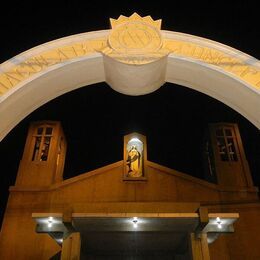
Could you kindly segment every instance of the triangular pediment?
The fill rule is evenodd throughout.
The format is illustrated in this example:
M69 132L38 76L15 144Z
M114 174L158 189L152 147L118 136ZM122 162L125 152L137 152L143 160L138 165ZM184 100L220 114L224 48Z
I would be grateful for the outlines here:
M171 201L176 202L194 202L199 203L203 201L213 200L215 201L219 199L219 193L216 185L210 183L155 163L147 161L146 168L146 176L147 178L140 181L124 180L124 160L100 168L63 181L50 187L50 189L57 192L57 194L61 191L64 196L70 196L75 201L82 200L88 202L121 202L123 201L128 202L132 201L139 202L144 201L149 202L156 201L167 202Z

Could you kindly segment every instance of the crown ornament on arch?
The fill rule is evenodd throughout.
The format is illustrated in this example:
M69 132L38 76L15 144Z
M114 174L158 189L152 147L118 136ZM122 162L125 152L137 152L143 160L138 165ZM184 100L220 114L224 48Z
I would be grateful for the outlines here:
M135 12L129 17L127 17L123 15L121 15L116 19L110 18L110 23L112 28L114 28L117 26L127 22L138 21L144 22L151 25L155 27L159 30L161 29L161 24L162 20L161 19L155 20L150 16L141 17L140 15Z
M168 55L169 51L164 47L163 39L160 31L161 27L161 19L157 20L153 20L151 16L141 17L138 13L134 13L129 17L120 15L118 19L114 19L110 18L111 30L107 40L107 45L101 52L105 55L118 61L127 64L140 65L150 63L155 61Z

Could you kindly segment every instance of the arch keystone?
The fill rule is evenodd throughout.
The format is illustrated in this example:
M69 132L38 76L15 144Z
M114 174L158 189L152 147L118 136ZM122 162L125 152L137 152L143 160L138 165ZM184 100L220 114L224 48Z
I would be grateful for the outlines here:
M113 19L110 19L112 29L111 30L107 40L107 46L101 51L104 56L104 65L106 78L106 82L115 90L122 93L130 95L140 95L149 93L154 91L164 84L167 58L169 51L164 47L163 38L161 34L161 20L154 21L150 16L142 17L136 13L133 13L130 17L120 16L117 20Z

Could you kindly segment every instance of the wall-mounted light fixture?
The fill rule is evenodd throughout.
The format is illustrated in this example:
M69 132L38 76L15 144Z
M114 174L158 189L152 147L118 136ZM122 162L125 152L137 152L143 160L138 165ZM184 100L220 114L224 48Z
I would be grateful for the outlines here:
M51 228L53 223L53 217L49 217L48 220L48 228Z
M216 219L218 229L221 229L222 227L222 222L218 216Z
M138 218L136 217L134 217L132 223L133 221L133 227L136 228L138 227Z

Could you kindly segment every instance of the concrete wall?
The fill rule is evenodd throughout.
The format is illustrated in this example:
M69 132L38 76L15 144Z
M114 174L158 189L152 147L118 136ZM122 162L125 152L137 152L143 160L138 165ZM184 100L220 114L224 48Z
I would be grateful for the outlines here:
M220 207L210 207L209 210L217 212L238 212L240 217L238 221L234 224L235 232L230 234L221 235L218 239L209 246L211 258L213 260L217 260L221 259L226 260L232 259L230 260L260 259L260 203L241 203L239 204L233 204L227 205Z
M123 181L123 162L121 161L96 170L55 184L47 188L35 187L31 188L19 186L11 187L9 199L1 231L0 248L0 259L48 259L59 251L60 247L47 234L36 234L35 229L35 223L31 217L31 213L42 213L46 212L53 213L61 213L68 209L78 213L97 212L101 213L112 212L138 212L142 213L151 212L195 212L200 204L208 206L210 212L240 212L240 218L235 226L235 234L221 235L217 241L210 245L210 252L213 259L260 259L260 222L260 203L239 203L221 201L221 190L218 186L150 162L146 164L147 181ZM231 201L237 191L232 191ZM219 206L221 203L226 206Z

